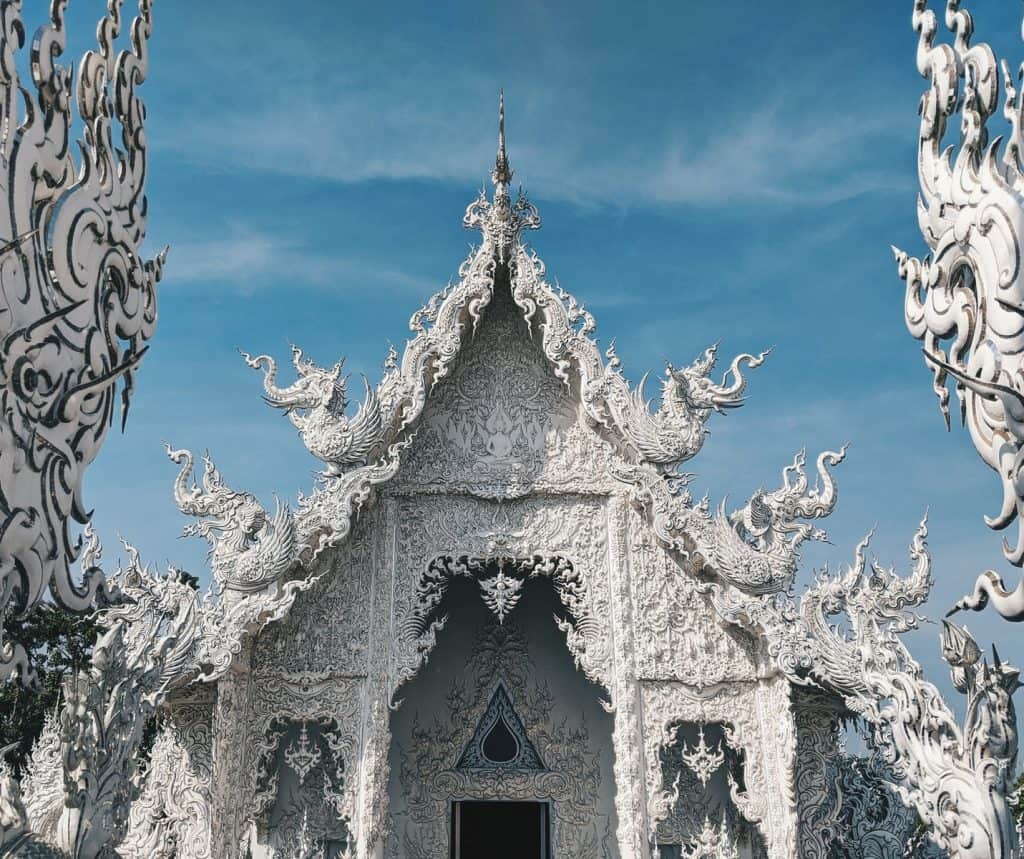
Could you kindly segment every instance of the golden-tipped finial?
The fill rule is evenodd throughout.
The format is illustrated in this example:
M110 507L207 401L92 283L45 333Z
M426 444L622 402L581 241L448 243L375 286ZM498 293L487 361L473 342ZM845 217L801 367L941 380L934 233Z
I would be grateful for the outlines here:
M505 127L505 115L503 89L499 91L499 123L498 148L495 167L492 173L492 180L495 185L507 188L511 181L513 174L508 161L506 148Z

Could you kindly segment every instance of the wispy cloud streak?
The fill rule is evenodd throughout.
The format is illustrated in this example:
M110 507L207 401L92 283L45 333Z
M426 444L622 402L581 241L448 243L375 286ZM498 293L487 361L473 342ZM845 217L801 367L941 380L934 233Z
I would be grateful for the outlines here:
M378 291L382 288L412 296L428 294L437 288L437 284L397 268L382 265L380 259L362 259L323 253L307 246L304 242L286 235L261 231L236 222L227 225L221 237L176 243L173 249L173 267L169 272L175 283L224 283L233 285L246 294L262 288L295 285L313 287Z

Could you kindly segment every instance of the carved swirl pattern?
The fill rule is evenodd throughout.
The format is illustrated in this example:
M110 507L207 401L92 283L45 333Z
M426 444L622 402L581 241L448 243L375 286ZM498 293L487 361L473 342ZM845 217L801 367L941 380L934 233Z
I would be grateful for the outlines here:
M156 325L156 292L165 253L148 262L139 255L147 225L145 108L137 92L148 72L148 41L152 28L151 0L142 0L130 30L130 49L117 51L114 44L122 29L121 0L112 0L97 29L99 49L87 52L78 66L77 100L72 93L73 69L57 63L66 48L65 1L52 0L49 21L35 32L30 67L32 81L22 80L18 70L25 32L20 1L0 4L0 157L2 161L0 221L0 508L0 614L20 614L30 609L47 593L64 608L81 611L89 607L104 581L99 569L76 585L69 568L81 550L70 525L90 521L83 499L83 475L100 450L114 415L119 382L124 420L138 367ZM23 646L0 638L0 681L16 675L28 683L33 677ZM72 140L72 126L81 117L84 137ZM118 125L122 133L119 148L112 142Z
M1024 102L1007 62L1001 66L987 43L970 44L975 29L971 13L948 0L943 21L953 36L950 44L937 43L938 19L925 0L914 0L913 25L918 34L917 69L928 82L920 104L918 221L930 256L919 260L893 247L900 275L905 281L905 322L912 336L923 342L926 361L947 427L950 421L948 380L953 379L960 415L982 460L998 473L1002 486L1002 502L996 514L985 521L1000 530L1021 519L1024 508L1024 275L1021 226L1024 186ZM1024 621L1024 583L1009 593L996 573L989 570L978 578L974 591L958 605L980 610L989 600L1006 619ZM1007 137L990 140L987 124L999 107L1001 77L1005 91L1002 114L1010 125ZM1004 540L1004 555L1013 565L1024 565L1024 528L1019 528L1014 546ZM960 113L960 143L947 148L947 126Z

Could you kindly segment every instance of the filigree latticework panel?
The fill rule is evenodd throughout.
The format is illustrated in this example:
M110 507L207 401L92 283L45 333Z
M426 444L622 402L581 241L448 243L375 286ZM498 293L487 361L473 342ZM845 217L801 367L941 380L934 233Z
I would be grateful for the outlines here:
M257 679L249 720L250 740L250 766L247 771L248 786L245 794L250 804L246 819L255 820L263 814L273 793L269 786L278 774L270 766L275 763L280 749L282 759L286 749L281 749L282 725L293 722L314 722L327 727L317 733L325 736L329 733L332 754L327 756L328 764L339 774L357 772L361 682L328 674L301 673L284 675L260 674ZM333 787L335 810L339 819L350 820L353 814L355 785L349 779Z

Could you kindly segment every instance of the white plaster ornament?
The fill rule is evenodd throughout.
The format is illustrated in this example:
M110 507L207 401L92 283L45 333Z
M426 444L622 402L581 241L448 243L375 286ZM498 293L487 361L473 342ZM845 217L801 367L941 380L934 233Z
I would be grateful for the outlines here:
M773 490L760 490L733 512L692 498L678 467L699 452L711 413L737 405L744 368L762 360L741 356L720 384L709 382L713 350L687 371L670 370L663 410L656 414L592 337L595 321L571 296L547 282L544 265L522 240L541 220L523 194L512 204L502 105L493 197L473 201L464 222L482 235L454 282L411 318L412 337L350 417L339 367L322 372L295 354L296 384L265 383L271 406L292 410L303 441L326 465L312 493L269 516L251 494L230 489L207 456L200 487L191 481L192 454L168 450L180 469L173 496L211 546L212 588L202 599L174 572L159 577L134 560L114 581L125 599L104 612L105 632L88 671L70 683L59 725L38 748L40 762L59 746L63 766L51 791L32 770L33 797L21 797L12 775L0 773L0 819L5 831L79 858L118 848L128 855L196 857L304 855L330 843L355 857L448 857L449 802L472 795L552 801L556 855L577 859L601 855L648 859L668 832L688 856L733 858L741 838L770 858L821 856L818 840L802 837L808 822L825 818L841 838L896 857L912 843L917 818L929 842L957 859L1000 859L1020 849L1008 802L1017 751L1014 667L985 659L965 629L945 626L943 653L969 706L961 723L901 642L932 586L925 521L913 537L908 577L867 561L865 540L847 571L823 574L800 596L793 587L801 545L826 536L815 524L834 510L840 449L818 455L812 484L801 452ZM552 720L558 691L538 686L516 623L528 578L550 583L557 626L577 668L593 685L612 725L607 776L590 749L597 735ZM406 700L445 629L461 621L445 612L454 578L475 580L489 620L444 700L445 715L419 727L414 748L395 749L391 729L394 710L424 703ZM520 751L535 743L535 759L521 754L486 766L458 766L501 681L510 706L499 713ZM830 745L834 722L853 717L864 724L876 763L864 766ZM662 766L684 723L721 726L723 743L683 748L675 774ZM160 709L166 719L144 776L134 765L146 718ZM715 814L688 815L720 766L727 772ZM893 805L875 820L867 810L887 783L910 812ZM391 803L396 784L415 801L401 810ZM392 824L399 812L411 837L401 842ZM97 546L82 561L98 568ZM270 359L248 359L273 374Z
M139 256L148 218L145 110L138 91L148 72L148 41L152 28L152 0L141 0L129 30L130 48L118 51L114 44L122 29L122 0L111 0L97 28L98 48L85 54L78 66L77 87L73 92L73 68L58 62L66 47L65 0L51 1L48 22L37 29L31 45L30 80L23 79L18 69L26 35L20 0L4 0L0 5L0 193L0 343L0 614L18 620L47 596L70 612L91 609L97 597L108 596L101 569L89 569L77 583L70 570L83 548L75 527L90 521L82 491L85 471L98 454L114 416L119 386L123 426L139 365L156 324L156 290L167 251L148 261ZM23 645L7 638L8 624L0 634L0 677L31 685L35 678ZM82 139L72 139L72 127L82 121Z
M1008 62L1000 63L987 43L970 44L975 29L972 15L956 0L947 0L943 23L953 35L951 44L937 43L938 19L925 0L914 0L913 25L919 35L916 66L928 83L920 104L918 222L930 255L921 260L893 247L900 275L905 281L905 320L910 333L924 344L925 361L933 375L933 387L948 428L950 421L950 380L959 406L959 413L982 460L998 474L1003 489L1000 509L985 521L999 531L1017 523L1017 537L1013 543L1004 540L1004 557L1016 566L1024 565L1024 528L1019 527L1024 504L1024 373L1024 274L1022 252L1024 106ZM989 570L978 575L973 591L955 604L954 609L980 609L990 602L998 613L1009 620L1024 621L1024 582L1010 592L997 572ZM1005 91L1001 114L1009 124L1008 135L990 138L987 124L1000 106L1000 77ZM945 145L948 124L959 113L960 145Z

